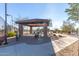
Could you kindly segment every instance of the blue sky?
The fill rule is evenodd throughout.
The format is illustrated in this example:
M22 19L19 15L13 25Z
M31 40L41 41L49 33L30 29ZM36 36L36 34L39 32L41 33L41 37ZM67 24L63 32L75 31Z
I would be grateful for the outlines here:
M7 4L7 10L8 8L7 13L11 15L12 15L14 20L16 20L16 18L20 17L24 18L22 17L27 18L43 18L47 19L45 18L53 20L52 21L53 27L52 25L51 29L56 28L60 28L60 26L61 26L63 21L66 20L67 20L68 15L66 15L68 14L64 12L65 10L65 9L69 7L69 5L65 3L54 3L50 4L49 2L49 4L45 3L38 3L40 4L36 3L35 4L31 3L24 3L26 4L22 3L23 4L19 3L13 3L15 4L11 3L9 4ZM1 15L4 19L4 4L0 4L0 17ZM8 23L11 24L11 18L12 17L8 16Z

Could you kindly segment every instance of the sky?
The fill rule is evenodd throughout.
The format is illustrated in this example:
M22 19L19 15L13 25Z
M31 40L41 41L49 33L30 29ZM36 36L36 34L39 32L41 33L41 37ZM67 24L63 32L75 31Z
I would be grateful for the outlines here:
M29 19L34 18L38 18L51 19L52 21L51 20L52 24L52 28L51 26L50 29L60 28L61 27L64 20L67 20L68 16L66 12L65 13L65 9L66 9L70 6L68 4L64 3L48 3L50 4L46 3L8 3L7 6L7 12L8 14L13 16L13 20L15 21L19 19L16 18L28 18ZM4 4L0 4L0 16L4 19L5 19L4 16L5 12L4 14L5 9L4 8ZM11 20L11 16L8 16L8 23L11 24L12 24ZM3 23L3 20L0 19L0 23Z

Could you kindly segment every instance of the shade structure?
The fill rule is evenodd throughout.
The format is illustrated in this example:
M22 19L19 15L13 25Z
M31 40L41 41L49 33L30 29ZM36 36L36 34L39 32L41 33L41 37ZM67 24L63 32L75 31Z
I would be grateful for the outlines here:
M49 26L49 24L50 20L48 19L32 19L24 20L22 19L15 22L20 25L19 28L20 29L19 32L21 35L23 31L23 26L22 28L23 25L31 27L30 28L30 35L32 32L32 27L44 27L45 31L44 32L46 37L47 33L47 26Z
M32 19L24 20L22 19L15 22L18 24L26 25L30 26L34 25L33 26L35 25L36 26L47 26L43 24L45 24L49 25L49 21L51 20L47 19ZM29 24L30 25L28 25L28 24Z

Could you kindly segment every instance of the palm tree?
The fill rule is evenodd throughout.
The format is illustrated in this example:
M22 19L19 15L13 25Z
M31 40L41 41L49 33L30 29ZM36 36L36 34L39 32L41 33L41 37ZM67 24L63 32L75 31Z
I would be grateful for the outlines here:
M72 20L78 22L79 20L79 3L69 3L69 4L70 7L64 11L67 12L69 17L68 16L68 20Z
M68 16L68 20L75 21L75 23L79 23L79 3L69 3L69 8L64 11L67 12L69 17ZM79 34L78 32L77 34Z

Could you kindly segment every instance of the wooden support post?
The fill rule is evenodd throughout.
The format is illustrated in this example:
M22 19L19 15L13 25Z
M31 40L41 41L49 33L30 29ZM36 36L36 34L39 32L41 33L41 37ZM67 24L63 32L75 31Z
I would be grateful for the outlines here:
M23 34L23 25L19 24L19 35L22 36Z
M45 26L44 29L44 35L46 38L47 34L47 26Z
M30 34L32 34L32 26L30 26Z

